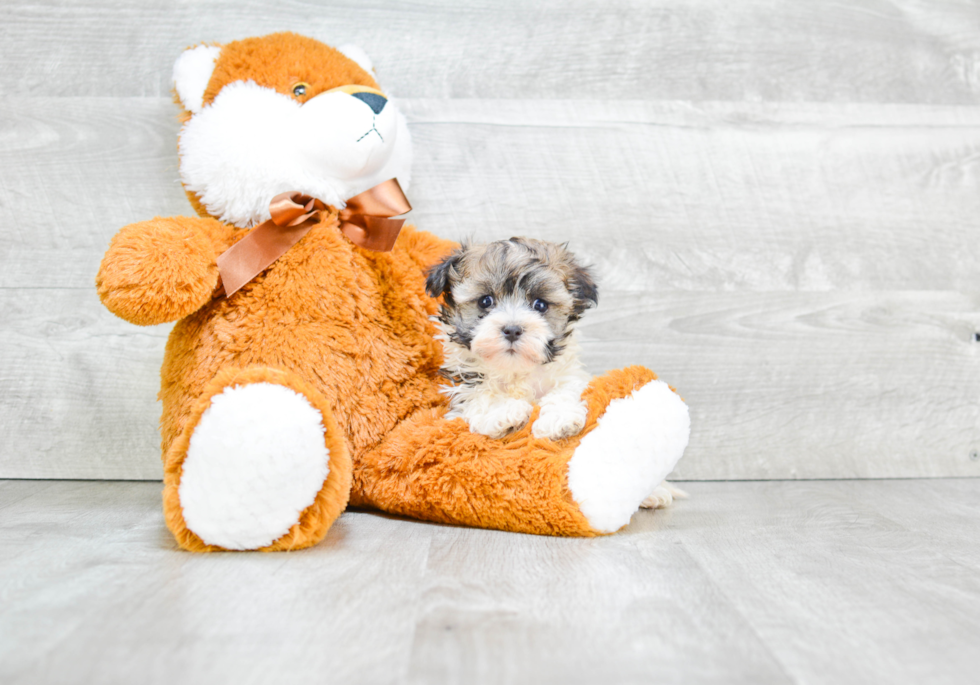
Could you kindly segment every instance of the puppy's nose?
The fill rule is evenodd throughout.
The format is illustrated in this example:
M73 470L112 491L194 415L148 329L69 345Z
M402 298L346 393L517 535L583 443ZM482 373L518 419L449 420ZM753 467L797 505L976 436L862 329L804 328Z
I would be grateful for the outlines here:
M360 92L358 93L354 93L352 96L362 101L370 107L375 114L379 114L385 106L387 100L384 96L368 92Z
M510 325L502 328L501 331L504 336L509 342L513 343L522 335L523 331L521 327L514 325Z

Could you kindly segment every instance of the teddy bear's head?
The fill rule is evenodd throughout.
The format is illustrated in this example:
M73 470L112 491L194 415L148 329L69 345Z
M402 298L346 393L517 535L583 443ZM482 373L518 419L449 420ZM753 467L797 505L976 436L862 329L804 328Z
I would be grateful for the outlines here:
M179 141L180 177L197 211L244 228L268 219L270 198L285 191L297 191L341 208L347 199L392 177L406 189L410 180L411 144L405 119L375 81L372 65L363 51L353 46L336 49L315 40L290 33L282 33L217 45L201 45L187 49L174 64L174 92L186 115Z

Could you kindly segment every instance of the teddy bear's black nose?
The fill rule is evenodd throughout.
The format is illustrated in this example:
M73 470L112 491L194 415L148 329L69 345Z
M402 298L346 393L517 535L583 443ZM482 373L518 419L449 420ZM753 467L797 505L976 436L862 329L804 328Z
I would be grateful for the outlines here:
M353 96L367 104L375 114L379 114L385 106L387 99L383 96L373 93L363 92L353 94Z

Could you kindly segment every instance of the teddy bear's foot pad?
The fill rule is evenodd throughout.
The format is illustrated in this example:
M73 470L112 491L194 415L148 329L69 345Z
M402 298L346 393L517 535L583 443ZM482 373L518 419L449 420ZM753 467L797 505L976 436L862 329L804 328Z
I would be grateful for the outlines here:
M268 545L284 535L298 522L303 510L313 503L327 476L329 452L325 444L322 416L303 395L283 386L261 382L242 386L229 386L214 397L192 434L180 481L179 498L186 526L208 544L235 550L257 549Z
M628 396L610 402L595 428L583 437L568 465L568 484L573 498L593 529L602 533L611 533L626 525L640 505L671 471L683 454L688 442L690 423L687 405L662 381L656 380L645 385Z

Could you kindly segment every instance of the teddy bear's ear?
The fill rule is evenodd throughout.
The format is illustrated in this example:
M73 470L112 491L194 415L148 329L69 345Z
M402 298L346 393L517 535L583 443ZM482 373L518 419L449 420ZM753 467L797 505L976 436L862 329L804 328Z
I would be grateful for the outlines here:
M184 108L194 114L199 113L203 106L203 97L221 50L220 46L206 45L202 44L185 50L178 58L175 63L173 73L174 87L181 104Z
M370 58L363 49L356 45L348 44L347 45L339 46L337 50L353 61L357 63L360 67L373 76L375 74L372 60Z

